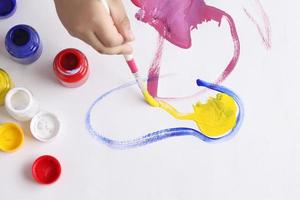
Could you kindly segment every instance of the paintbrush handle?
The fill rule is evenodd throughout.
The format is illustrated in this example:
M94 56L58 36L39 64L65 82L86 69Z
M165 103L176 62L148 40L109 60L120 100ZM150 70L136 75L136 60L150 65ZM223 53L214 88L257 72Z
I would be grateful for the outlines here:
M126 54L128 55L123 55L131 71L134 76L139 87L143 94L144 94L145 90L146 90L144 86L143 87L143 82L139 74L138 69L138 68L135 63L133 56L133 54ZM108 13L109 15L110 13L110 11L109 6L106 0L100 0L102 3L105 9Z

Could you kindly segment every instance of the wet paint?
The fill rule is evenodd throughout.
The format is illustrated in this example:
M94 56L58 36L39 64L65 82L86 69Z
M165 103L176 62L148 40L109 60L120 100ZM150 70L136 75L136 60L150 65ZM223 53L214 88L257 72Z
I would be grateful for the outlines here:
M219 93L214 97L210 97L206 103L201 103L200 101L193 105L194 113L180 113L178 110L168 103L164 101L158 101L153 98L147 91L144 96L149 105L156 107L160 107L171 115L175 118L179 120L190 120L195 122L200 130L207 136L212 137L219 137L227 133L231 129L235 126L237 113L238 108L233 98L223 93Z
M167 100L193 98L198 96L206 90L199 91L194 94L188 96L174 97L162 97L158 96L158 91L160 71L160 64L163 51L163 40L165 39L177 46L183 48L189 48L192 44L191 31L204 22L214 21L221 25L222 18L228 22L233 43L234 50L233 51L233 56L221 74L213 81L216 85L222 83L231 73L237 64L240 53L240 43L235 24L233 18L227 13L215 7L207 5L203 0L131 0L135 5L140 8L136 15L137 19L150 25L158 31L159 35L158 46L154 57L152 63L149 68L148 75L148 80L147 87L150 94L158 99ZM258 24L257 20L244 8L245 13L256 27L262 39L264 44L267 49L271 49L271 27L269 19L259 0L254 0L258 7L263 20L263 30Z
M94 128L91 122L93 116L91 114L96 105L102 101L105 98L114 93L126 88L136 85L136 82L131 82L124 84L109 91L103 94L96 99L92 104L88 110L86 116L85 122L88 133L94 138L98 141L106 145L111 148L121 149L125 149L143 146L152 143L157 142L164 139L177 136L193 136L202 140L206 142L214 142L223 141L230 138L234 136L239 129L243 120L244 112L243 106L241 101L237 95L232 91L222 86L200 80L197 80L197 85L200 87L205 87L209 89L214 90L220 93L228 95L229 97L233 99L237 107L238 112L235 118L235 124L226 134L220 135L219 133L217 137L211 137L207 135L201 131L186 127L181 127L169 128L153 132L145 135L141 137L135 139L122 141L116 140L111 139L103 135L96 130ZM158 106L157 101L150 96L152 95L145 94L148 101L152 106Z
M160 60L162 56L163 43L163 39L165 39L177 46L183 48L189 48L192 44L191 31L204 22L213 21L217 22L220 27L223 17L228 22L233 43L234 49L233 55L225 69L214 82L217 84L222 83L234 69L237 63L240 53L240 44L234 21L230 15L220 9L206 5L204 1L200 0L188 0L184 1L180 0L140 0L137 2L133 2L141 8L136 15L137 19L146 23L147 23L155 28L161 36L159 42L155 57L149 69L147 87L150 94L155 97L158 97L158 88L160 65ZM164 99L172 99L178 97L168 97ZM197 92L193 97L199 95Z

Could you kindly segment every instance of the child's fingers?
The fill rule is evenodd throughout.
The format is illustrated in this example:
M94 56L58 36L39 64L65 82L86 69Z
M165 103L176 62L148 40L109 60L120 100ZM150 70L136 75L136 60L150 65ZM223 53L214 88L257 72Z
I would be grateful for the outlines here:
M71 3L67 0L55 0L55 4L60 18L63 24L71 35L80 39L87 43L99 52L106 54L128 54L132 52L130 45L126 44L126 40L130 39L130 34L126 35L127 32L123 30L130 30L129 20L128 20L123 6L120 0L110 0L116 7L116 9L112 8L114 13L115 19L118 23L116 28L115 23L109 12L105 9L104 5L100 1L94 0L75 0ZM115 13L120 10L120 14Z
M125 41L128 42L134 40L134 36L131 30L130 23L130 22L127 16L126 11L123 4L121 0L110 0L109 3L110 10L111 14L111 16L115 25L115 26L120 34L124 37Z
M132 54L133 51L131 45L128 44L128 43L124 43L126 44L123 44L119 46L111 48L107 48L104 53L106 54L113 55L117 54L119 55L123 55Z
M132 49L131 45L127 44L123 44L115 47L108 47L104 46L98 38L95 33L90 32L90 33L87 34L80 38L82 40L91 46L98 52L102 54L114 55L115 54L130 54L132 53Z
M101 50L105 48L105 47L98 39L94 34L93 32L89 32L82 35L78 36L78 38L88 44L97 51L103 51Z
M101 3L98 4L99 8L99 15L96 15L92 20L93 26L92 28L104 46L108 47L113 47L121 45L124 41L124 39L115 26L113 21L111 17L104 7Z
M109 47L103 46L103 48L102 49L98 49L98 52L102 54L106 54L111 55L120 54L118 55L123 54L121 55L126 54L131 54L133 50L132 51L132 46L130 44L126 43L122 44L118 46L113 47ZM94 35L98 40L99 42L99 37L95 34Z

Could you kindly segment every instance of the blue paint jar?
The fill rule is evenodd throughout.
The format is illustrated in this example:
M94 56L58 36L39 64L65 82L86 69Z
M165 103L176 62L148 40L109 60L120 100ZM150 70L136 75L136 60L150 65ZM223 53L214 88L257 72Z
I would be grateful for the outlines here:
M32 63L37 60L40 56L42 52L42 44L39 36L36 30L30 26L21 24L22 25L17 25L10 29L7 34L5 39L5 43L6 49L11 56L13 60L23 64L28 64Z
M16 7L16 0L0 0L0 19L2 19L7 18L11 16L15 13Z

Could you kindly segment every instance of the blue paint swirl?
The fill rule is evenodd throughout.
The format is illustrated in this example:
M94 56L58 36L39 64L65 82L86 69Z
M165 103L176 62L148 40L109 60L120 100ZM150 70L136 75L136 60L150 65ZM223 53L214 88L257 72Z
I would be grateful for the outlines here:
M240 127L242 123L244 114L244 110L243 105L240 99L234 92L229 89L222 86L211 83L206 82L202 80L198 79L196 84L200 87L205 87L218 92L224 93L230 96L234 99L238 106L239 110L235 127L232 128L230 132L223 136L222 137L214 138L209 137L197 130L191 128L185 127L181 127L169 128L150 133L141 137L130 140L126 140L122 141L118 140L114 140L104 136L96 131L92 126L91 121L91 113L94 108L99 102L112 93L126 88L135 85L136 83L135 81L129 82L122 85L118 87L114 88L107 92L103 94L94 101L88 110L85 121L86 125L86 128L91 136L95 138L98 141L106 145L111 148L120 149L126 149L138 147L153 143L167 138L178 136L193 136L202 140L206 142L214 142L223 141L232 138L236 134Z

